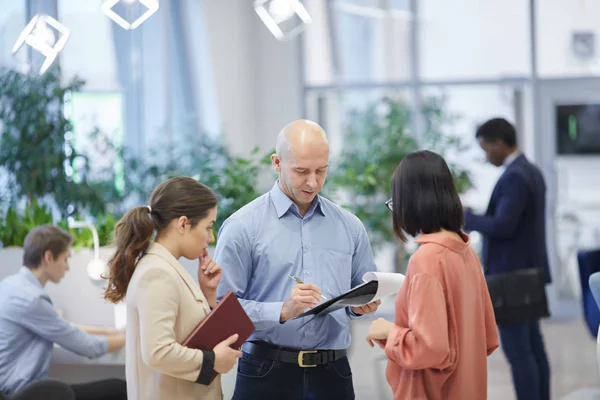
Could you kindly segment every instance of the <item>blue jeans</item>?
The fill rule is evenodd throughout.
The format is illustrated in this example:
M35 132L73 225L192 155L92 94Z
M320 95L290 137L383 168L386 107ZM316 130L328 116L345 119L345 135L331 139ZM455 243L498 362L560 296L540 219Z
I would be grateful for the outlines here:
M502 349L511 367L512 377L518 400L550 400L550 368L539 326L539 321L519 324L498 324Z
M239 359L235 390L232 400L355 400L350 366L347 357L342 358L326 364L308 368L303 368L295 364L279 362L257 357L244 352L243 357Z

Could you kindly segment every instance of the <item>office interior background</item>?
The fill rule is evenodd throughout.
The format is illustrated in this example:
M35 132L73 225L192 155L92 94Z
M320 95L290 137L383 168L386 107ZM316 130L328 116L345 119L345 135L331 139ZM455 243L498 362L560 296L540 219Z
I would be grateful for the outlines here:
M408 152L423 147L443 153L451 165L465 205L483 212L501 170L487 164L474 136L477 125L492 117L505 117L517 126L521 150L542 169L548 188L548 243L554 280L548 291L552 316L542 326L551 360L553 398L578 399L600 398L596 342L600 313L589 293L587 277L600 266L582 265L577 254L600 246L600 3L592 0L458 0L303 0L300 12L293 0L196 0L122 1L109 8L102 0L0 0L0 232L0 279L18 270L23 236L35 225L52 222L72 230L76 239L70 271L60 284L46 287L64 318L84 325L123 326L124 310L102 300L104 263L111 254L110 234L115 222L129 206L142 205L155 184L173 175L192 175L215 189L221 198L219 223L236 209L270 188L275 178L264 157L272 152L279 129L295 119L306 118L320 123L328 134L332 153L331 172L323 193L354 211L368 228L380 271L405 271L406 261L415 245L400 246L391 234L391 219L384 203L390 196L389 180L396 165ZM368 322L353 321L351 355L357 399L391 398L384 380L385 355L364 342ZM112 354L97 360L87 360L55 348L51 375L70 382L124 375L124 354ZM489 359L489 399L514 399L508 367L500 350ZM377 316L393 316L393 298L385 300ZM235 373L224 377L225 398L231 395ZM17 113L9 111L14 104L28 104ZM194 277L195 263L185 264ZM473 246L479 247L479 237L473 233Z

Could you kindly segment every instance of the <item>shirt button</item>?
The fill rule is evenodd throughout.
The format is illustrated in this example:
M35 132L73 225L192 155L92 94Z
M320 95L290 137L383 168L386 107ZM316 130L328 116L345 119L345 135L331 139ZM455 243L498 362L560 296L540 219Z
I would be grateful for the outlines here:
M310 271L306 271L306 275L311 275L311 272Z
M304 245L304 249L307 250L311 247L308 245Z

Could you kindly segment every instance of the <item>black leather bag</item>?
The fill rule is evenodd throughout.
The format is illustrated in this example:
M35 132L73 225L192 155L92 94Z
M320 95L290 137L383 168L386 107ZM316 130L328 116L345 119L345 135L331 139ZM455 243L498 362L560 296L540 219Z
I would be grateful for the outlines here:
M529 268L491 275L487 275L486 279L495 314L497 324L512 324L529 322L550 316L548 308L545 286L546 282L546 276L543 268Z

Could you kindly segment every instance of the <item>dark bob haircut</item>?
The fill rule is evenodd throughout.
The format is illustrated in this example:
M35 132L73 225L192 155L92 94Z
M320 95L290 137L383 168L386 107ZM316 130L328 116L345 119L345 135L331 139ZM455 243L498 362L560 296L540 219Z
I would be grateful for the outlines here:
M414 152L405 157L395 170L392 180L392 207L394 233L402 240L407 241L404 231L413 237L421 233L425 234L438 232L443 229L460 234L463 223L463 208L450 171L444 159L436 153L427 150Z

